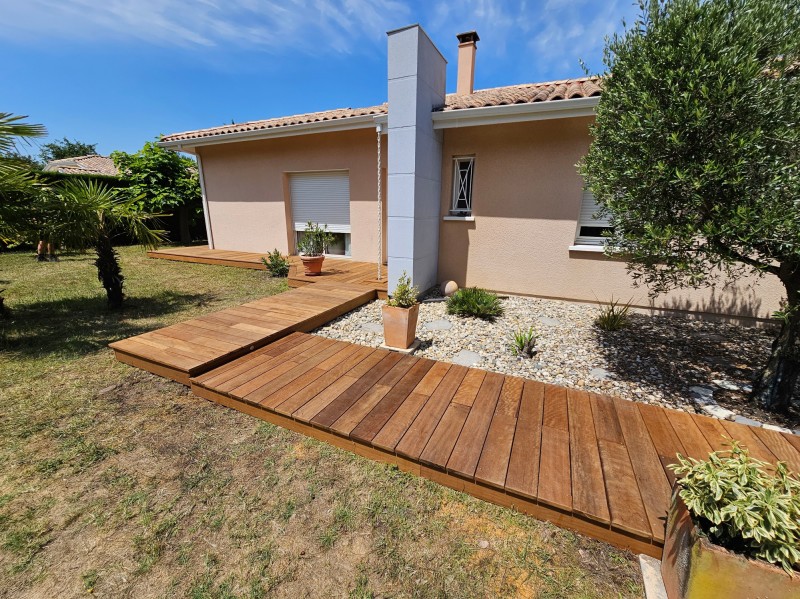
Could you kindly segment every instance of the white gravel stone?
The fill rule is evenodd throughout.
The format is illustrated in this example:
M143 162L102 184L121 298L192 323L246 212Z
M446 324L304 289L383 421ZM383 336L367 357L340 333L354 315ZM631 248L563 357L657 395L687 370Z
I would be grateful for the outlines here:
M792 433L791 429L786 428L775 425L764 423L766 424L762 424L762 427L766 429L778 432L787 433Z
M717 404L710 404L702 406L701 410L706 413L706 414L716 418L725 420L730 419L735 416L735 413L727 409L722 407Z
M756 420L737 415L733 417L733 421L737 423L751 426L758 427L762 426L762 423Z
M477 365L484 358L479 354L469 350L462 350L455 355L452 359L453 363L465 366L470 366Z
M668 316L632 314L629 328L613 332L600 331L593 325L598 309L595 305L512 296L501 300L505 314L493 322L447 315L444 301L424 301L420 306L417 334L422 343L414 355L453 363L459 353L466 350L482 357L475 367L525 378L622 397L627 399L695 412L699 409L694 398L705 404L714 403L714 388L709 386L710 381L726 381L738 386L740 391L718 390L722 394L740 393L769 354L772 336L770 331L727 324ZM313 332L320 335L378 348L383 342L382 329L373 325L382 323L382 301L374 301L334 320ZM510 349L510 339L514 332L533 326L538 336L533 359L518 358ZM605 378L592 377L593 370L614 374Z
M741 390L739 386L727 380L716 379L712 381L714 384L722 389L733 391Z

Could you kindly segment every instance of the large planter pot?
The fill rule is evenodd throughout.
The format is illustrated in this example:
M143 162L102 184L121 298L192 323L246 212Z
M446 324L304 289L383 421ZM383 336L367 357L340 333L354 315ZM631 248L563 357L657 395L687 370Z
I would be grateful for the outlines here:
M304 274L308 276L317 276L321 274L322 266L325 256L322 255L318 256L299 256L304 266Z
M661 569L668 599L710 599L714 598L737 599L763 598L768 599L795 599L800 597L800 576L790 577L783 569L763 561L750 559L727 550L710 542L694 524L685 503L678 495L676 486L668 516L666 536Z
M383 311L384 341L386 346L402 349L406 349L411 346L415 339L416 335L416 328L419 311L419 303L410 308L402 308L383 305Z

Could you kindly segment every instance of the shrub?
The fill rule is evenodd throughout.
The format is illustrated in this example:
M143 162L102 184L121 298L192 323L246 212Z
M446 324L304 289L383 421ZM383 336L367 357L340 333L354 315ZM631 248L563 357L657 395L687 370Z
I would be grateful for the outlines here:
M598 315L595 319L594 324L599 328L606 331L615 331L626 327L629 323L629 312L632 300L624 304L620 304L620 300L614 300L613 295L611 301L606 305L601 307Z
M512 352L519 357L526 358L530 358L536 353L535 346L537 338L533 325L527 329L517 329L512 335L510 346Z
M290 264L287 257L281 254L277 248L264 257L261 258L262 263L264 264L266 269L272 277L284 277L288 276Z
M769 473L770 465L750 457L748 451L733 440L730 451L714 452L704 461L678 456L679 464L671 466L679 478L680 489L679 493L693 517L695 524L715 543L730 550L779 565L789 573L800 565L800 478L788 472L785 463L778 463L774 474Z
M503 314L503 307L497 295L480 288L475 287L458 289L447 301L447 313L460 316L470 316L489 320L493 320Z
M393 307L408 308L412 307L417 303L417 299L419 292L417 287L411 285L410 279L404 270L398 281L398 283L391 298L386 301L386 305Z
M311 257L319 256L323 255L325 250L333 241L333 235L327 231L327 225L320 226L309 221L306 225L303 235L297 243L297 248L303 255Z

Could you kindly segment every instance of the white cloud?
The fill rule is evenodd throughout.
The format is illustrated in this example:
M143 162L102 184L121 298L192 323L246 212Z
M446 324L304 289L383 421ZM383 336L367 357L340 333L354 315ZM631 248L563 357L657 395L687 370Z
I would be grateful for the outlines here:
M382 42L386 31L406 21L411 13L409 7L401 0L94 0L0 0L0 37L25 41L39 41L45 39L85 41L104 40L140 40L159 45L214 49L222 47L254 47L276 52L286 49L314 52L319 50L349 53L365 40L372 43Z

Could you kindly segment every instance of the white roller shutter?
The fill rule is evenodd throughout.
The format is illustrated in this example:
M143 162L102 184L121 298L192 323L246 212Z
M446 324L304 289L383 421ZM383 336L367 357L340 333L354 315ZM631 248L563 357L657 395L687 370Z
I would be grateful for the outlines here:
M330 232L341 233L350 233L350 199L349 176L348 171L328 171L324 172L295 173L290 175L290 189L294 227L295 231L303 231L308 221L323 225L327 225Z
M582 235L582 228L607 228L611 227L611 223L607 217L596 219L593 216L601 209L588 189L583 192L579 219L578 232L576 239L576 244L597 245L602 245L606 240L602 237L598 236Z

